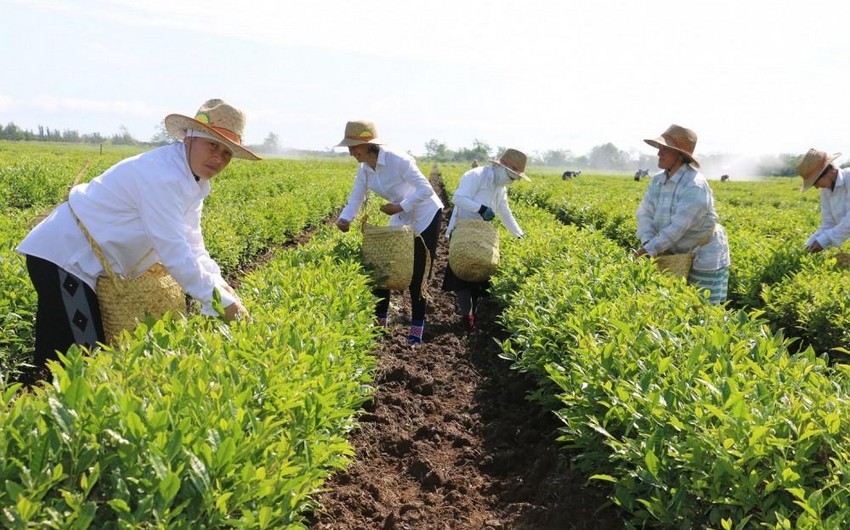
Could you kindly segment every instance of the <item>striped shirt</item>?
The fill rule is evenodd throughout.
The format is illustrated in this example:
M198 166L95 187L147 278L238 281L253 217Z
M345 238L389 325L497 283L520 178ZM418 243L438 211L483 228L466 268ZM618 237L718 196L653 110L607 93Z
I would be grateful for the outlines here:
M693 269L711 272L730 265L729 248L725 232L719 221L714 205L713 194L705 177L689 164L683 164L669 179L664 171L655 175L637 210L637 235L648 255L655 256L667 253L673 254L695 252Z

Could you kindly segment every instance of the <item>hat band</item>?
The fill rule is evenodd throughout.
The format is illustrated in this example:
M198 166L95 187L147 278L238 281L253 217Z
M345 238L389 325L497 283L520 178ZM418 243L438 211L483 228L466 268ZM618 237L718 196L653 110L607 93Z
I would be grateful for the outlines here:
M346 135L345 138L353 140L367 141L372 140L374 139L374 135L370 133L366 132L362 133L358 134L360 135Z
M210 128L225 138L237 144L241 145L241 136L227 129L210 125L206 125Z

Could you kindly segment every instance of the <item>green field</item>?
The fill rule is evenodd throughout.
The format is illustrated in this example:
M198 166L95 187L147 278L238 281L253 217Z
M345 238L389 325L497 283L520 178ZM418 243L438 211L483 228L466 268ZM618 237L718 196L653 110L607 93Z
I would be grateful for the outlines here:
M5 382L0 423L0 527L23 528L302 528L314 496L334 470L345 466L353 454L347 438L373 388L376 341L368 276L359 263L359 239L327 227L325 221L345 204L356 166L352 161L298 160L235 161L216 179L202 219L207 247L228 276L237 280L253 320L230 324L198 315L143 324L118 344L89 355L74 348L52 368L53 380L30 392L7 383L31 347L35 298L20 255L13 251L36 217L61 201L75 178L90 179L131 152L6 143L0 145L0 222L4 234L0 251L0 362ZM528 237L518 240L503 237L502 261L493 281L493 294L503 309L500 319L509 337L501 344L504 358L540 382L533 399L562 419L561 442L579 455L574 461L592 480L610 486L610 497L634 528L839 528L850 519L850 382L843 358L850 346L850 281L832 252L805 254L802 243L819 223L817 194L800 194L798 180L772 177L750 182L712 182L718 211L729 236L732 254L729 304L716 307L682 281L659 274L649 260L633 260L635 209L648 183L621 176L585 174L569 181L531 170L532 180L511 188L511 201ZM464 167L441 167L445 188L453 190ZM308 243L292 244L305 232L311 233Z

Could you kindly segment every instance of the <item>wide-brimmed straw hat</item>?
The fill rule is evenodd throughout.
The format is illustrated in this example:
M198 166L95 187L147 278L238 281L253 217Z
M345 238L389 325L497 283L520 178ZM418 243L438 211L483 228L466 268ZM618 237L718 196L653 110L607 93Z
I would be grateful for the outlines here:
M165 117L164 123L167 131L175 137L181 140L185 137L189 129L198 130L215 138L230 149L235 157L251 160L260 160L258 156L242 145L242 139L245 123L245 114L220 99L210 99L199 108L194 118L178 114L171 114Z
M373 122L362 120L356 120L347 122L345 129L343 140L336 147L347 147L365 144L381 144L382 142L378 141L378 136L376 128Z
M522 152L518 150L510 148L507 148L499 158L491 161L507 169L511 174L515 175L519 178L530 181L531 180L525 173L527 161L527 156ZM516 171L508 167L500 161L504 160L511 163L520 170Z
M646 143L656 148L667 147L672 149L682 154L694 167L699 167L699 164L693 155L697 141L697 136L694 131L672 123L657 139L643 139Z
M815 182L827 166L836 159L841 156L841 152L830 155L823 151L811 148L804 156L796 168L799 176L803 177L803 183L801 189L802 193L814 185Z

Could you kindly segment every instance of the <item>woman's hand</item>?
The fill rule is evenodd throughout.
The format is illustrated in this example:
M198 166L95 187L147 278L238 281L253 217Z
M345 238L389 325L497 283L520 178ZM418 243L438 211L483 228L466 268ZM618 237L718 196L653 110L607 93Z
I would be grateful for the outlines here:
M495 216L495 212L488 206L482 204L479 209L478 212L484 221L488 221L488 222L493 220Z
M819 252L823 250L823 247L816 240L813 244L808 247L808 250L813 253Z
M380 211L388 215L393 215L402 212L403 208L399 204L393 203L388 203L380 206Z
M232 321L238 318L246 318L250 316L245 307L238 301L225 307L225 319L228 321Z
M635 257L648 256L647 252L644 247L642 247L634 251L634 253Z
M343 232L348 232L350 227L350 221L344 219L338 218L335 224L336 224L337 228Z

